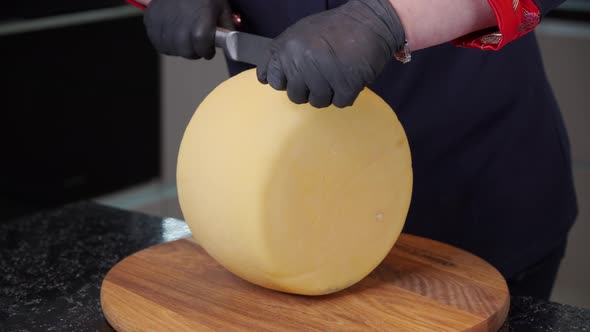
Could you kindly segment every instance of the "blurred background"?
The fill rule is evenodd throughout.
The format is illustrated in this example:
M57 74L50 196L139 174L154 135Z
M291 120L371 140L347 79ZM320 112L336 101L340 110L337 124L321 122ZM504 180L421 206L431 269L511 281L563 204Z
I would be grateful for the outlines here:
M0 123L1 147L0 180L0 223L41 210L81 200L90 200L116 207L166 217L183 218L177 201L175 175L178 148L186 125L201 100L228 75L222 53L210 61L191 61L157 55L146 38L140 11L119 1L105 0L88 2L61 0L36 4L0 4L0 98L3 117ZM590 308L590 209L590 49L590 0L569 0L543 20L535 32L541 45L546 69L565 118L572 146L575 179L580 209L579 219L573 229L552 300Z

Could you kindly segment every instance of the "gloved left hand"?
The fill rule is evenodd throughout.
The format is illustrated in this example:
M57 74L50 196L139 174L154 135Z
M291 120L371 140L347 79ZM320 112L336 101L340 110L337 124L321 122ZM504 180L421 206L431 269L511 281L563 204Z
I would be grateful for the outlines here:
M297 104L309 102L314 107L326 107L332 104L338 107L351 106L360 92L378 76L388 62L393 60L395 53L402 49L405 43L405 34L401 22L389 0L351 0L339 7L303 18L285 31L272 42L268 52L268 60L257 68L258 79L262 83L267 83L277 90L287 90L288 97Z

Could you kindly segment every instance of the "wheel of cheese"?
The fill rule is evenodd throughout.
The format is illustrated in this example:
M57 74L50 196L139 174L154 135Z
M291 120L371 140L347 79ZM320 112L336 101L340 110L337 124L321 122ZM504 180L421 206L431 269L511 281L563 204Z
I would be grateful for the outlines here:
M328 294L349 287L362 279L381 263L394 244L403 227L411 199L412 185L411 155L406 135L393 110L372 91L365 89L351 107L340 109L333 107L318 109L307 104L297 105L291 102L284 91L277 91L258 82L253 69L229 79L213 90L199 106L185 130L179 152L177 168L177 185L180 205L185 219L195 239L217 262L241 278L264 287L284 292L308 295Z

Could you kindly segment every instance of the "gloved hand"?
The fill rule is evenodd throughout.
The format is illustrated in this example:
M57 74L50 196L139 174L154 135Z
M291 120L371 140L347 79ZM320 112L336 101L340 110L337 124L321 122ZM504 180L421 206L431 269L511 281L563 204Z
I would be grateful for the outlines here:
M215 31L217 26L229 29L233 29L230 7L227 0L152 0L144 13L144 22L148 37L153 45L159 53L184 57L190 59L197 59L201 58L210 59L215 56Z
M309 101L312 106L323 107L333 104L338 107L351 106L364 87L373 81L405 43L405 34L399 18L388 0L351 0L339 7L303 18L278 36L271 44L266 62L257 69L258 78L261 83L267 83L277 90L287 90L288 97L295 103L304 103Z

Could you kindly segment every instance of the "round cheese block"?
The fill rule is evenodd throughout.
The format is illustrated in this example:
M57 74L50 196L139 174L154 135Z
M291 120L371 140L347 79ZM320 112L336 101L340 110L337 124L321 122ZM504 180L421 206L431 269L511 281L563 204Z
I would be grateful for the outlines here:
M308 295L328 294L349 287L367 276L387 255L402 230L410 203L412 190L412 172L410 151L406 135L393 110L372 91L365 89L351 107L317 109L308 104L296 105L289 100L285 92L259 83L254 68L231 78L214 89L198 107L184 133L178 156L177 181L179 200L184 217L196 241L222 266L242 278L264 287L284 292Z

